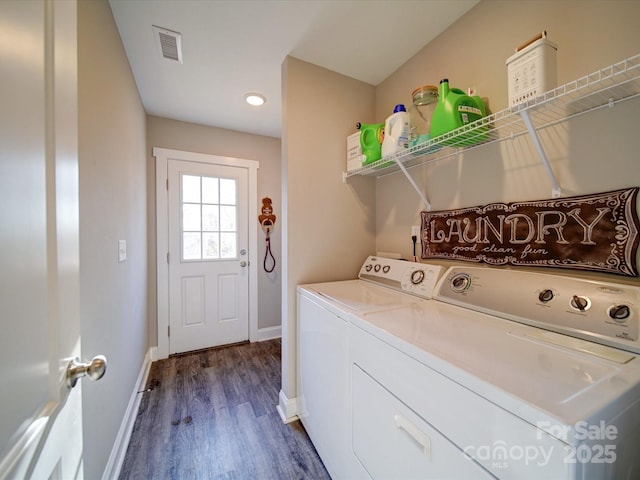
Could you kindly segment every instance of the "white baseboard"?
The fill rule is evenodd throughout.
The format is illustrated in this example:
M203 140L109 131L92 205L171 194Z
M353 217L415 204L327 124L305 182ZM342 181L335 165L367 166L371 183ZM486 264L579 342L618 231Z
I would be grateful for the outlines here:
M258 342L263 341L279 338L281 338L281 332L282 330L280 325L277 326L262 328L258 330Z
M297 403L296 399L288 399L285 393L281 390L279 394L279 404L276 408L284 424L298 420L297 409Z
M148 351L145 357L132 393L119 430L110 455L107 464L103 473L102 480L112 480L118 478L121 470L142 397L142 395L138 393L144 389L148 378L150 368L153 361L157 360L157 347L151 347Z

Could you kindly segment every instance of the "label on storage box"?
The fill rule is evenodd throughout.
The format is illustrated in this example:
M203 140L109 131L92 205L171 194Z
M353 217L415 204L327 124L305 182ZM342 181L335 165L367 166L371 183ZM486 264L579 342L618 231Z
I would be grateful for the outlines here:
M509 104L511 106L527 101L551 89L556 87L556 45L543 38L530 45L507 60Z
M352 134L347 137L347 171L349 172L357 169L362 167L363 161L365 157L362 152L360 141L360 132Z

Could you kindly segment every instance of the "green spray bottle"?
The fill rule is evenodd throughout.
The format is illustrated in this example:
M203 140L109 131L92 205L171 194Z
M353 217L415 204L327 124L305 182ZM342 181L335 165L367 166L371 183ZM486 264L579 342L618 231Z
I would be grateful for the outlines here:
M384 137L384 123L368 124L358 122L356 126L360 131L360 143L363 155L365 155L365 160L362 165L368 165L382 158L381 148Z

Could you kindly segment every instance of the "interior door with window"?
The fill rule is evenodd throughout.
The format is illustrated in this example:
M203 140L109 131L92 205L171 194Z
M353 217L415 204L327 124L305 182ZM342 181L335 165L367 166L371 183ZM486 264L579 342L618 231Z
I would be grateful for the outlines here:
M249 340L248 209L248 172L246 168L223 165L214 165L171 159L168 163L169 291L169 354L184 352Z

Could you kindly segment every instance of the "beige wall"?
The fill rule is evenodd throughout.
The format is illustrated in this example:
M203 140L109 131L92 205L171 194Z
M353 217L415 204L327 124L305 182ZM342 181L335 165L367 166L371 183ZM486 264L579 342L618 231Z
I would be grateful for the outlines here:
M98 354L104 354L109 362L107 372L102 381L83 383L84 479L101 479L147 351L147 303L146 278L147 272L145 130L145 114L108 3L104 0L83 0L78 2L78 85L80 225L80 307L83 358L89 359ZM118 263L118 240L127 240L127 262Z
M277 217L275 228L271 235L271 248L277 263L273 273L265 273L262 263L265 253L265 243L262 231L258 232L258 297L258 329L281 326L281 235L282 231L280 161L281 152L280 139L189 123L153 116L147 116L147 200L149 207L148 215L149 315L149 345L157 345L156 249L155 196L155 161L151 150L156 147L225 156L259 161L257 195L259 200L266 196L273 200L274 213Z
M412 90L423 84L438 85L440 78L448 78L451 86L463 89L474 87L480 96L488 98L491 110L495 112L507 107L507 75L505 61L523 41L546 28L550 40L558 44L557 60L558 86L640 52L640 1L511 1L483 0L376 88L376 119L383 120L397 103L409 103ZM640 164L634 139L637 134L637 118L640 102L636 99L567 122L543 132L541 138L565 196L592 193L640 185ZM440 162L413 169L412 174L417 183L424 188L435 210L497 202L551 198L551 184L529 139L520 138L480 148ZM410 226L419 224L419 213L425 207L401 173L376 180L376 249L411 255Z
M295 397L295 369L296 337L295 320L295 286L304 283L353 278L364 260L374 249L374 179L357 178L344 184L341 179L346 166L346 137L355 131L357 121L369 122L373 115L374 87L288 56L282 67L283 117L282 156L284 254L282 303L283 307L283 393L290 399Z
M283 63L283 196L288 222L284 239L285 261L283 279L283 393L289 398L295 395L295 286L299 283L353 278L366 255L379 251L396 252L408 257L412 256L411 226L419 224L419 213L426 207L401 172L375 180L375 194L371 189L369 178L353 177L345 184L340 182L345 160L345 138L355 122L383 122L397 103L411 104L411 93L417 86L439 83L440 78L449 78L452 86L463 88L472 87L487 100L493 113L507 107L507 79L505 61L522 42L545 29L558 45L558 86L640 52L640 2L573 0L549 1L483 0L377 87L368 86L290 57ZM565 197L640 185L640 164L634 142L640 98L572 120L540 133ZM469 151L447 160L410 170L415 180L425 190L434 210L496 202L551 198L551 184L529 139L519 138ZM375 215L375 230L371 225L371 215Z

